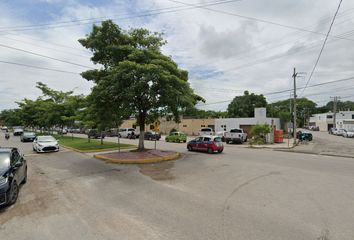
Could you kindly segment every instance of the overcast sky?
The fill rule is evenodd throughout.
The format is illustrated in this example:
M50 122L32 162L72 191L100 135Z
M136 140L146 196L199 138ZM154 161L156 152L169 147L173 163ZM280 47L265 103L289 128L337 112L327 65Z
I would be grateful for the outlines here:
M73 90L78 94L88 94L92 85L78 74L93 66L90 60L90 53L80 46L77 40L90 32L93 22L111 18L120 26L125 29L132 27L145 27L152 31L163 32L168 43L163 49L164 53L170 56L183 68L189 71L190 82L195 91L207 100L206 105L200 107L205 109L226 110L229 101L246 90L260 94L265 94L269 102L286 99L290 93L268 94L278 91L290 89L293 83L291 77L294 66L300 72L306 72L298 80L298 87L305 85L318 55L334 14L340 0L253 0L231 1L216 5L210 4L223 0L176 0L194 5L184 5L173 0L53 0L1 0L0 8L0 110L17 107L15 102L25 98L36 98L40 93L35 87L35 83L40 81L57 90ZM299 95L307 97L321 105L325 104L332 96L340 96L344 100L354 100L354 79L315 87L310 86L320 83L354 77L354 1L344 0L320 61L307 89L303 92L299 90ZM30 52L74 63L70 64L27 53ZM52 71L27 67L23 65L52 69L61 71ZM23 66L9 64L4 62L17 63Z

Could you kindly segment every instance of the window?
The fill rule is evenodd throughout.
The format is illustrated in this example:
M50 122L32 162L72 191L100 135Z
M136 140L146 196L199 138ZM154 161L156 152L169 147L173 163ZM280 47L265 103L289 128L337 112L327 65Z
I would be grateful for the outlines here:
M150 125L150 130L154 130L155 128L155 126L154 125Z
M201 125L201 127L205 127L205 125Z
M11 163L11 165L14 165L18 160L19 162L20 156L20 154L16 151L15 150L12 154Z
M188 127L186 126L188 125L183 125L184 128Z
M354 113L352 116L352 119L354 119Z
M242 133L242 130L238 129L233 129L229 131L232 133Z
M331 115L327 115L327 119L332 119L334 117Z
M204 137L203 141L207 141L207 142L211 141L211 138L209 137Z

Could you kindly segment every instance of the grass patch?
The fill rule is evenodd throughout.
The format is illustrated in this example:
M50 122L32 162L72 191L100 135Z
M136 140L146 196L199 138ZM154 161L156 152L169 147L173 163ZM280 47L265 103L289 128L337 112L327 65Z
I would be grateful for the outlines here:
M67 136L59 136L59 135L54 137L59 140L59 144L62 146L76 149L80 151L87 152L98 152L108 150L106 151L113 150L117 150L118 148L118 143L103 141L103 143L101 146L101 140L91 139L89 143L87 138L83 138ZM136 146L135 145L127 144L122 144L121 142L120 147L121 149L125 149L136 148Z

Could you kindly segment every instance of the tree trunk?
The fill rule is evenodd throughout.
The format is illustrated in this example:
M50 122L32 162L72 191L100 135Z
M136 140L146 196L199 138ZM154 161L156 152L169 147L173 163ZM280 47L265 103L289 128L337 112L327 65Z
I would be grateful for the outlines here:
M103 132L101 130L101 145L103 145Z
M144 146L144 139L145 125L145 121L146 113L144 112L140 112L138 119L139 121L139 126L140 130L138 149L139 151L143 151L145 149Z

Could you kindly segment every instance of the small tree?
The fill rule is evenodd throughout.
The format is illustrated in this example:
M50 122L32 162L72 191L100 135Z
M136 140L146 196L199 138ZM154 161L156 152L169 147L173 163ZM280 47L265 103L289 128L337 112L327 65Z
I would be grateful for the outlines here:
M271 128L270 125L266 124L257 124L251 128L251 134L252 134L254 138L254 142L257 144L264 144L266 141L266 135L271 132Z

